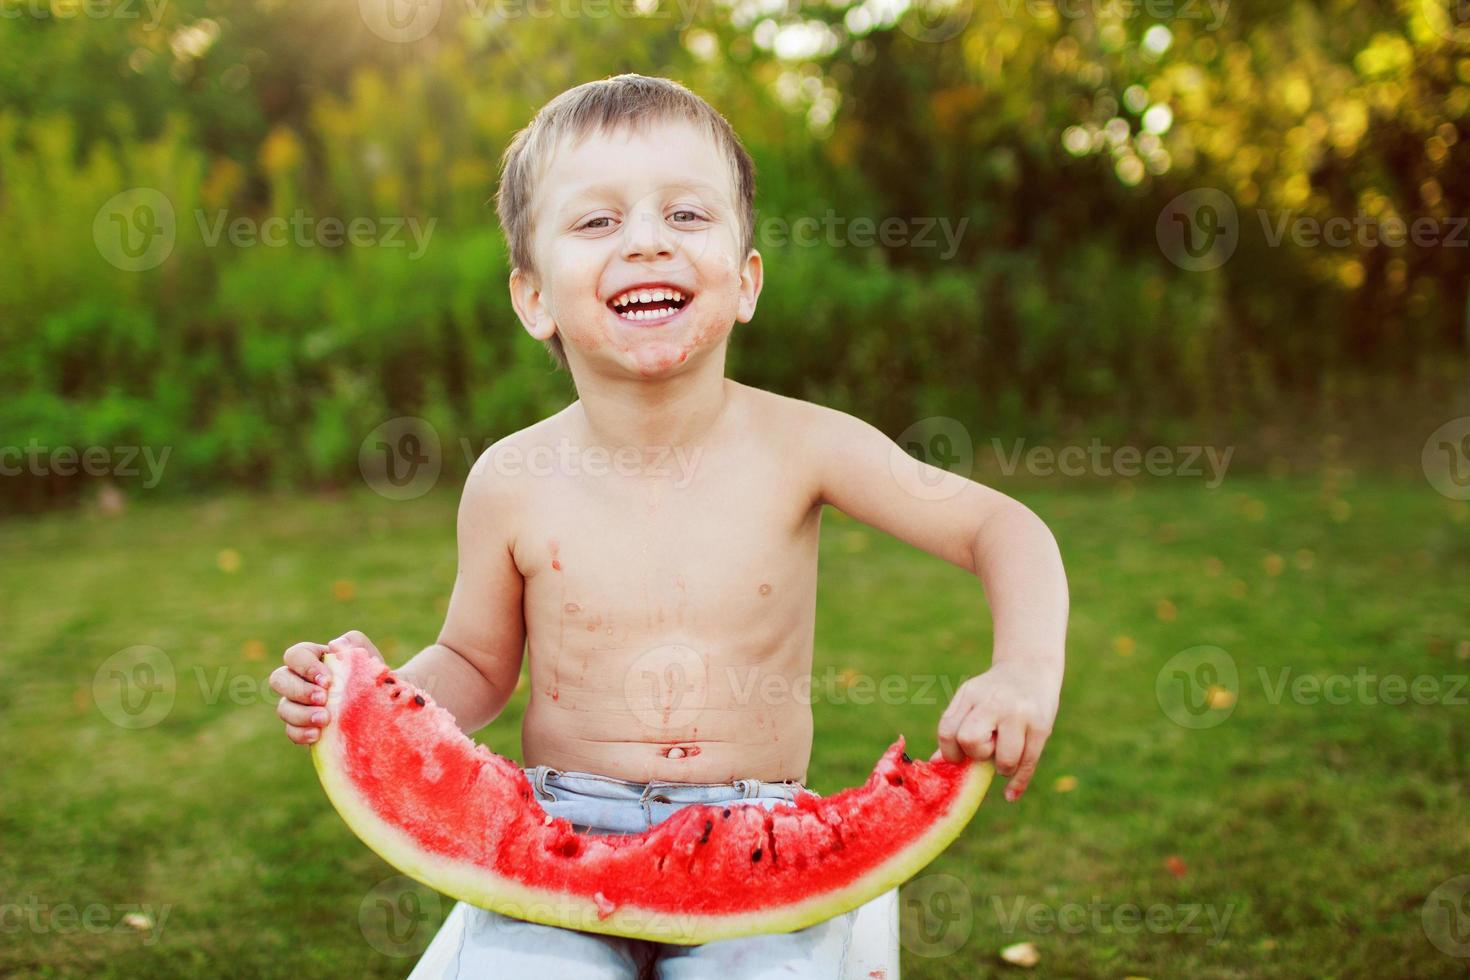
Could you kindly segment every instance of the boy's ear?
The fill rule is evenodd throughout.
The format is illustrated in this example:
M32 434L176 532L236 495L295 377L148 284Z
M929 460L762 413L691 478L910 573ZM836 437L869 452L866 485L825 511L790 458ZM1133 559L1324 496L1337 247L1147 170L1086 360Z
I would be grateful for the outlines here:
M548 340L556 333L556 325L542 298L539 285L534 276L525 273L516 267L510 274L509 289L513 307L527 332L534 338L543 342Z
M753 318L763 281L763 261L760 252L753 248L747 257L741 272L739 304L737 314L737 320L742 323L748 323Z

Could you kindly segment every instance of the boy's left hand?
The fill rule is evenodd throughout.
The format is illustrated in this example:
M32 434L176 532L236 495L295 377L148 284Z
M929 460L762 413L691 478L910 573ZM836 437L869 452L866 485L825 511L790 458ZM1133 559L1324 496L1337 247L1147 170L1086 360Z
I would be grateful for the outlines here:
M993 757L998 772L1010 778L1004 795L1010 803L1020 798L1028 786L1057 715L1061 676L1034 663L1010 661L993 665L990 670L963 683L940 719L938 730L939 748L945 759L956 763L967 757L981 762Z

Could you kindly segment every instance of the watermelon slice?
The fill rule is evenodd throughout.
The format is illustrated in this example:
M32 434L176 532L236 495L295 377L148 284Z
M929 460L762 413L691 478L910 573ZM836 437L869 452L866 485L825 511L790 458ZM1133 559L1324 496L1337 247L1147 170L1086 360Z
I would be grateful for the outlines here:
M466 737L448 712L364 650L324 657L332 676L327 703L333 716L311 753L329 799L355 833L392 866L446 894L515 918L568 928L687 945L762 933L794 931L855 908L913 876L958 835L980 804L994 772L989 764L912 761L899 740L883 755L866 784L823 798L803 791L792 804L687 806L651 830L634 835L580 833L542 811L521 768Z

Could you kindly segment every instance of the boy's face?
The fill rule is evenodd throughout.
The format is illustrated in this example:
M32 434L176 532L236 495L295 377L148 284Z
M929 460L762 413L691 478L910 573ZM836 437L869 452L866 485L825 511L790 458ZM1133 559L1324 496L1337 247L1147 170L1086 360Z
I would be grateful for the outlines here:
M516 270L511 277L512 300L527 330L540 341L559 333L574 377L595 374L650 377L674 374L724 344L735 322L751 320L762 283L760 254L740 255L741 232L732 169L713 140L689 122L651 123L643 135L627 130L589 134L577 147L560 146L540 179L533 200L532 248L537 268L534 278ZM633 289L640 293L662 287L674 297L622 303Z

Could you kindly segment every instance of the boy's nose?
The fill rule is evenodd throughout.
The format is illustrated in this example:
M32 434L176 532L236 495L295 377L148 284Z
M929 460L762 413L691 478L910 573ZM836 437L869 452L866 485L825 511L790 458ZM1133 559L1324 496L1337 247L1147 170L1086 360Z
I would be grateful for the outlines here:
M625 225L623 248L623 257L630 260L668 257L672 255L672 245L668 230L660 216L649 212L639 212L631 217Z

